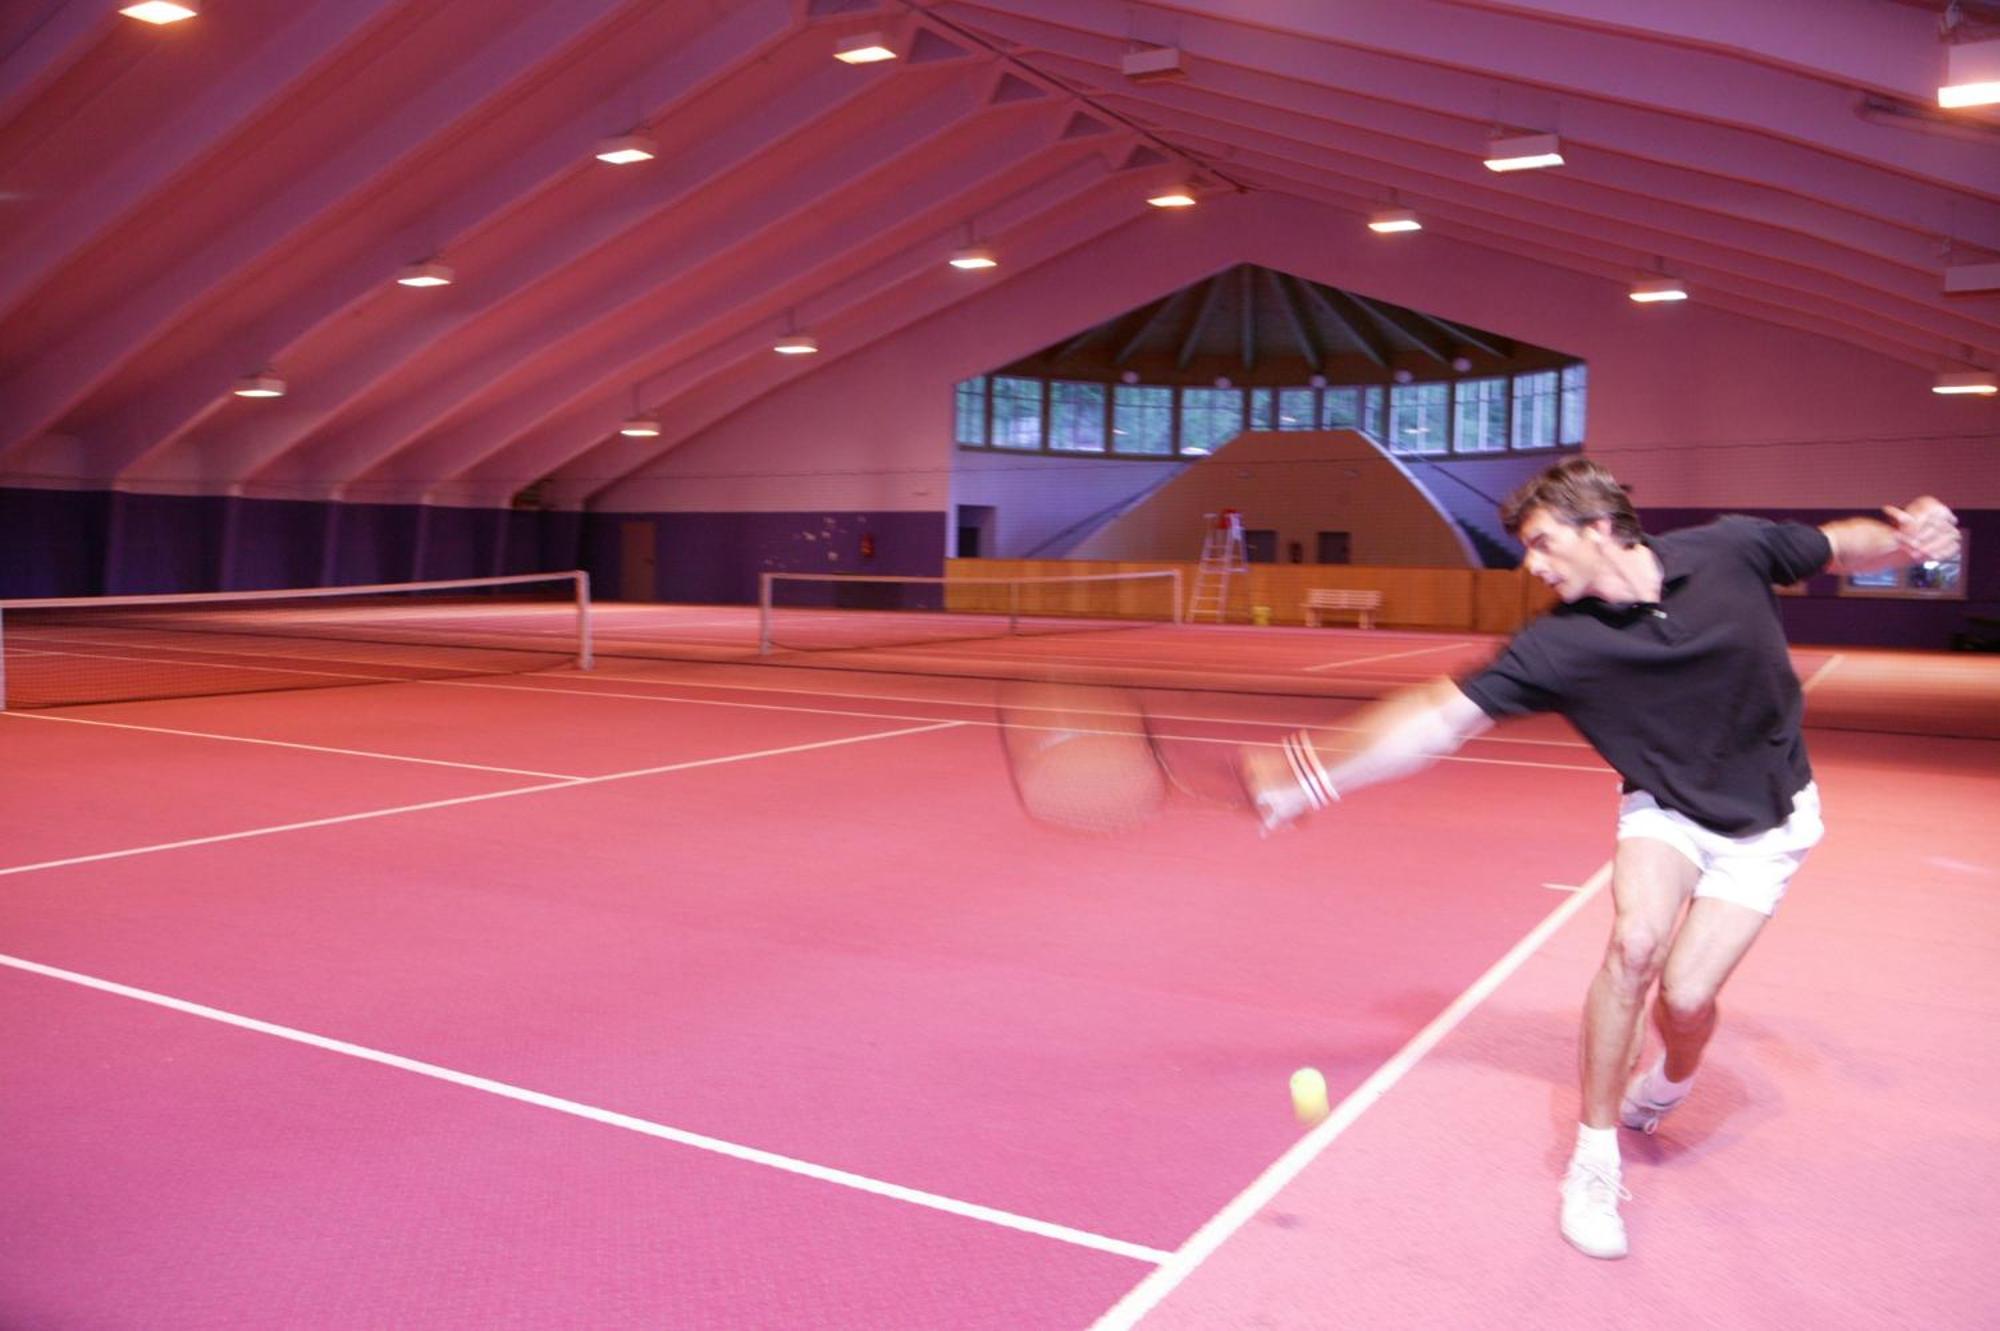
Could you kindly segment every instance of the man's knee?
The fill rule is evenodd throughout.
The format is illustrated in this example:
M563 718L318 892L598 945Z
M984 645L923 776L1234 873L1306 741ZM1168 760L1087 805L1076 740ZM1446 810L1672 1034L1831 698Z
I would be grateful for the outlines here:
M1657 1003L1659 1018L1672 1029L1697 1029L1713 1019L1716 1011L1717 990L1711 986L1670 978L1663 981Z
M1617 983L1642 991L1660 975L1667 955L1669 940L1656 929L1636 921L1620 921L1614 928L1606 960L1606 969Z

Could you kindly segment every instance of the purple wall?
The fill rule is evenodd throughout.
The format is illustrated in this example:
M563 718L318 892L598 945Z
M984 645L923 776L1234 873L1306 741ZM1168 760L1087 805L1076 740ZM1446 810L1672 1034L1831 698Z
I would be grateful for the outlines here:
M99 594L102 590L103 558L110 521L111 494L103 492L0 488L0 596L74 596Z
M590 571L595 594L612 600L622 585L620 526L629 519L654 521L657 530L655 592L661 601L707 603L755 603L760 573L767 571L935 576L942 574L946 515L937 511L895 511L871 513L840 512L594 513L586 517L585 567ZM861 536L874 537L874 557L862 557Z
M222 590L312 587L321 583L326 527L333 506L305 501L234 501L228 518L234 525L224 551L229 563L219 579Z
M297 587L456 578L576 568L583 515L567 513L74 491L0 489L0 597L108 595Z
M109 532L104 560L104 593L121 595L175 592L212 586L217 578L227 500L218 496L179 496L115 493L111 496Z

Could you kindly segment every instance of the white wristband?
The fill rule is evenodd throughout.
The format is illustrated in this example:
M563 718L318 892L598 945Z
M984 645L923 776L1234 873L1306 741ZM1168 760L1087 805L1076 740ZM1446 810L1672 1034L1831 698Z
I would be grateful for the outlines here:
M1304 730L1286 735L1280 744L1302 791L1314 809L1321 809L1338 800L1339 796Z

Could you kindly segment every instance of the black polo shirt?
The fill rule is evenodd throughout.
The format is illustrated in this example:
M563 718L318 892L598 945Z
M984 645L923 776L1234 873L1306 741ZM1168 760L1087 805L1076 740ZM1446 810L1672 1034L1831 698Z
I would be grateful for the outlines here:
M1493 719L1549 710L1565 715L1633 789L1718 832L1737 837L1775 828L1789 816L1792 797L1812 779L1801 728L1803 694L1789 658L1772 584L1788 584L1820 571L1832 556L1829 541L1817 527L1728 515L1703 526L1643 539L1662 564L1664 582L1659 605L1615 606L1593 597L1565 604L1527 625L1494 661L1458 686Z

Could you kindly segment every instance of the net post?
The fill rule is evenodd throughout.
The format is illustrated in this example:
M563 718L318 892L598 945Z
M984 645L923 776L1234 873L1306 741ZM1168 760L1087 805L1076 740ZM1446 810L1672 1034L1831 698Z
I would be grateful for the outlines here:
M577 625L578 641L577 666L582 672L594 669L590 576L587 570L574 570L577 611Z
M1008 632L1010 636L1018 634L1019 626L1021 581L1011 579L1007 584L1008 622Z
M1172 622L1178 625L1184 623L1184 605L1182 597L1183 585L1183 572L1179 569L1168 570L1171 578L1172 608Z
M758 652L759 656L771 654L773 649L772 628L772 606L774 574L768 571L759 574Z

